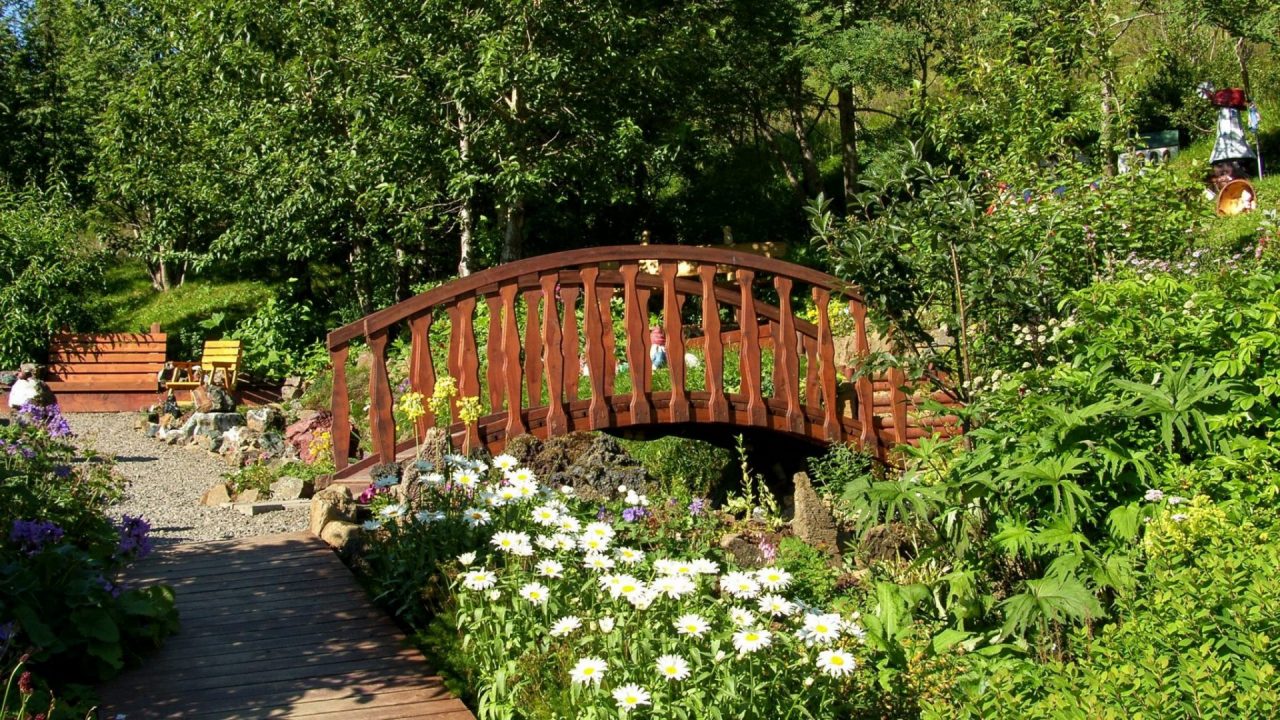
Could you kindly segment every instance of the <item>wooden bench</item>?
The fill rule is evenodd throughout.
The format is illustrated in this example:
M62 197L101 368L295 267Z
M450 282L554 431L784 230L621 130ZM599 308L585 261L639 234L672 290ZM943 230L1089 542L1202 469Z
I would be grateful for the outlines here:
M170 363L171 371L170 377L163 382L167 390L192 390L205 381L211 380L220 373L223 377L225 390L229 393L235 393L239 379L239 368L242 358L242 345L240 340L207 340L204 345L201 359L198 363L188 362L178 362ZM196 379L194 369L200 367L202 380Z
M63 412L109 412L134 411L157 402L159 390L158 379L165 363L166 337L157 323L146 333L78 334L56 334L51 338L48 386L55 396Z

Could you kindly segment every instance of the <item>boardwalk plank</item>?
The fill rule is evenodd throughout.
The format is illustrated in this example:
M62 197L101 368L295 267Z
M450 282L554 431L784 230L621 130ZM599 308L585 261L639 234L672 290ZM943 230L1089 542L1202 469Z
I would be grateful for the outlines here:
M142 666L101 687L100 718L114 718L119 713L131 720L158 718L242 719L255 718L350 718L471 720L471 712L432 675L423 654L411 646L391 620L371 604L347 569L323 543L306 533L166 548L134 570L129 579L156 578L174 585L182 629Z

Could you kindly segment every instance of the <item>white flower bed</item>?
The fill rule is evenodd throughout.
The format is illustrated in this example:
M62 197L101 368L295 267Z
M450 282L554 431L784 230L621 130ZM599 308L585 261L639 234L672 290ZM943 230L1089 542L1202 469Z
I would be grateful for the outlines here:
M368 526L382 528L381 541L393 544L398 537L446 537L446 533L467 532L475 545L456 557L456 576L451 586L453 617L482 717L613 717L647 712L654 717L832 717L856 686L864 633L857 619L807 605L786 595L794 579L784 567L767 567L752 571L727 569L708 557L666 557L641 547L653 529L575 499L568 488L556 490L540 485L532 473L507 455L495 458L491 466L450 455L443 473L423 471L416 508L383 503ZM617 507L646 508L650 501L632 489L620 488ZM625 533L636 542L623 545L618 537Z

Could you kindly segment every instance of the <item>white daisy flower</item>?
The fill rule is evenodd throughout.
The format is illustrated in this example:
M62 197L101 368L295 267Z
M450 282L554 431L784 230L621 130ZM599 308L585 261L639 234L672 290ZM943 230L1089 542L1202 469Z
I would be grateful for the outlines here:
M679 634L694 637L700 637L707 632L710 626L706 620L697 614L685 614L674 622L674 626Z
M522 554L522 548L527 548L531 551L531 541L528 535L522 532L516 532L507 531L497 533L491 538L490 543L500 550L506 552L517 554Z
M426 524L442 521L446 518L446 514L442 511L433 511L423 510L415 514L415 517L418 522Z
M842 628L843 632L854 637L860 641L865 641L866 635L866 631L859 623L850 621L842 621Z
M562 515L559 519L557 524L560 531L564 533L577 533L581 528L580 520L570 515Z
M406 505L400 504L393 504L385 507L380 510L380 515L384 517L399 517L405 515L408 509Z
M491 516L489 512L481 508L476 508L472 507L464 511L464 517L470 526L477 527L487 525L491 520Z
M570 671L570 678L574 684L598 684L607 670L607 663L602 659L591 657L587 657L579 660Z
M467 552L457 556L457 561L464 567L472 564L476 558L476 552Z
M615 533L614 529L608 524L601 522L592 522L586 526L582 533L585 535L610 540L614 537Z
M628 684L615 689L612 694L619 708L624 711L629 711L641 705L646 705L650 704L651 698L650 693L638 685L634 684Z
M453 479L456 484L465 488L473 488L479 484L479 476L473 471L469 469L459 470L454 476Z
M539 535L534 538L534 544L539 547L545 550L555 550L557 546L556 540L553 536Z
M463 584L467 589L476 590L485 590L491 588L496 584L497 578L496 574L490 571L481 569L465 573Z
M857 666L855 659L846 651L835 649L820 652L815 664L824 674L834 677L842 677L853 672Z
M496 498L502 505L513 501L519 498L520 496L519 492L512 486L503 486L498 489L495 494Z
M730 617L731 621L735 626L744 627L754 624L756 618L755 614L748 610L738 607L734 607L730 609Z
M732 572L721 577L720 582L721 590L733 597L747 599L756 597L759 592L759 585L749 574L738 572Z
M568 496L573 496L575 493L575 489L568 485L563 485L559 488L559 492L563 495Z
M604 553L609 547L609 540L591 535L583 535L579 541L579 546L584 552L593 553Z
M549 633L552 637L562 637L582 628L582 620L576 616L570 615L557 620L550 628Z
M662 575L670 575L674 574L674 568L676 564L676 561L666 558L662 558L654 561L653 566L655 573Z
M740 655L744 655L768 646L772 643L772 634L770 631L761 629L751 629L738 632L733 635L733 645Z
M484 462L479 460L471 461L470 467L473 471L479 474L484 474L490 467Z
M535 572L539 575L544 577L557 578L563 577L563 566L559 561L548 559L538 562L535 568Z
M559 533L553 536L555 543L555 549L562 551L567 551L575 549L577 547L577 543L573 536L563 533Z
M503 472L514 469L518 465L518 461L512 456L508 454L501 454L493 459L493 467Z
M784 569L776 567L768 567L759 569L756 573L756 581L764 588L771 591L777 591L782 590L789 586L792 580L791 574Z
M529 468L516 468L505 473L506 479L513 483L536 483L536 476Z
M439 472L431 472L420 475L420 480L425 483L436 484L442 483L445 479L443 474Z
M677 599L696 591L696 586L691 578L679 575L660 577L654 580L652 587L656 592L669 598Z
M675 655L663 655L657 659L656 664L659 674L664 678L670 681L680 681L686 679L690 674L690 670L688 664L682 657Z
M538 492L538 487L535 481L513 481L510 486L515 492L518 497L523 498L528 498L533 496Z
M796 634L808 645L826 644L834 641L839 638L843 622L838 614L832 613L825 613L821 614L809 614L805 616L802 627Z
M372 519L364 522L362 525L363 530L368 531L374 531L380 529L382 526L382 522L377 519Z
M446 463L452 466L457 467L465 466L468 462L466 457L455 453L445 454L444 459Z
M640 589L624 597L633 607L639 610L644 610L648 608L656 598L657 594L652 588L646 587L641 587Z
M607 556L597 553L590 553L584 557L583 562L584 567L593 570L599 571L612 569L615 564L613 560Z
M607 633L611 632L615 627L616 623L614 618L609 616L598 619L597 626L600 632Z
M713 575L718 573L720 569L718 563L708 559L701 558L691 561L695 572L702 575Z
M771 594L761 596L758 601L758 604L760 612L774 617L784 617L793 614L797 609L794 603L780 596Z
M520 595L534 605L539 605L543 604L547 601L549 594L549 590L546 586L536 582L531 582L523 586L520 590Z
M496 602L501 598L502 594L500 590L495 588L490 590L487 596L490 601Z
M645 555L643 551L627 547L618 547L615 551L618 561L627 564L635 564L643 561Z

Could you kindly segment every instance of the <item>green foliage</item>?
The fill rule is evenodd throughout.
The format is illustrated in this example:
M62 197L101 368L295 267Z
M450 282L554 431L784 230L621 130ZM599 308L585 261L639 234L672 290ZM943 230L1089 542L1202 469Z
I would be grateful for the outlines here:
M15 193L0 183L0 307L6 308L4 322L0 324L0 367L14 367L23 362L42 358L50 335L63 329L84 330L97 320L97 309L86 304L83 298L97 290L101 282L101 258L81 235L79 215L70 205L65 193L54 190L44 193L29 191Z
M119 527L105 515L106 506L118 498L122 488L109 466L95 462L75 464L78 451L61 439L62 432L55 421L44 428L24 418L19 424L0 428L0 441L6 448L0 455L0 488L5 498L0 514L4 535L0 545L0 620L6 639L0 643L0 667L9 668L19 655L30 655L30 668L58 691L74 683L94 683L114 676L144 652L157 646L178 627L172 590L164 586L123 588L120 575L126 564L150 551L146 524L126 517Z
M621 441L629 455L640 461L650 475L659 481L665 495L686 503L694 497L708 497L723 478L731 459L730 453L724 449L705 442L670 436L652 441Z

